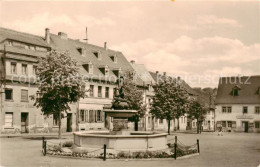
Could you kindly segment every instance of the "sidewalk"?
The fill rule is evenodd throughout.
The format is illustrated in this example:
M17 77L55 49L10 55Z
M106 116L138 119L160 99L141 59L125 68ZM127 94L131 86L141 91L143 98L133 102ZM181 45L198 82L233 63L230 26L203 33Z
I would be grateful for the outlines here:
M21 134L17 133L18 134L0 134L0 138L12 138L17 137L28 138L32 138L47 137L47 138L49 137L53 137L53 138L57 137L58 139L58 133L25 133ZM62 135L62 137L67 136L65 137L69 136L73 136L73 132L64 132L66 133L62 133L61 137Z

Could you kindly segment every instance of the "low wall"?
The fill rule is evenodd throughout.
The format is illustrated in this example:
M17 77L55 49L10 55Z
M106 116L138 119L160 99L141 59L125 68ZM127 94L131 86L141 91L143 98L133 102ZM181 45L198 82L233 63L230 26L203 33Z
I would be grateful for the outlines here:
M79 147L87 148L91 149L98 148L102 148L106 143L108 149L123 150L121 151L128 150L139 151L154 150L158 150L167 148L167 133L163 133L141 132L131 132L130 131L131 135L111 135L110 136L109 131L101 131L97 132L92 131L88 132L74 132L74 144Z

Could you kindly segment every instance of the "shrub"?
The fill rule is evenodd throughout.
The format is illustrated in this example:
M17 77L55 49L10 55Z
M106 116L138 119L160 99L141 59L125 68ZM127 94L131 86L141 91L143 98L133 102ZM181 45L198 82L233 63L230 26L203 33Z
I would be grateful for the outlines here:
M72 147L73 143L74 145L73 141L67 141L63 143L62 146L63 147Z

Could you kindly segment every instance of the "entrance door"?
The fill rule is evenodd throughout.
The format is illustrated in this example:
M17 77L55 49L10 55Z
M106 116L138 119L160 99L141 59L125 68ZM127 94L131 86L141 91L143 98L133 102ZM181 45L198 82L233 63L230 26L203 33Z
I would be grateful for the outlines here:
M70 132L72 132L72 126L71 128L72 124L72 113L67 113L67 130L65 131Z
M208 130L211 130L210 124L211 125L210 123L212 122L208 121Z
M28 113L21 113L21 133L28 133L29 132L28 129Z
M247 134L248 130L248 122L244 122L245 124L245 130L244 130Z

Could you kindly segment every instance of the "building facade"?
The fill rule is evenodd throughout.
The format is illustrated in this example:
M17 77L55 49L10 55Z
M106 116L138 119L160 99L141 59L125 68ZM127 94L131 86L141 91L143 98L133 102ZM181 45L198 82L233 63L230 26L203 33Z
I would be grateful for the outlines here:
M216 125L217 129L222 126L223 131L236 132L260 132L260 76L247 76L249 77L243 76L245 77L226 77L220 78L217 95L216 102Z
M35 69L38 57L45 57L48 52L52 50L56 50L61 52L68 51L72 57L79 63L79 73L83 76L85 83L85 89L88 90L87 98L82 99L77 103L70 105L71 109L62 121L62 132L81 131L95 129L101 129L105 127L105 120L103 111L103 107L111 104L116 83L118 77L122 72L133 69L122 53L108 49L105 42L104 47L97 46L69 38L66 33L60 32L56 35L51 33L49 29L45 29L45 36L43 37L11 30L10 29L0 28L0 43L1 69L1 112L0 117L1 123L1 133L35 133L44 132L46 133L58 131L58 123L52 115L48 116L43 115L41 111L34 106L34 101L30 99L30 95L38 96L37 91L37 87L35 75Z

